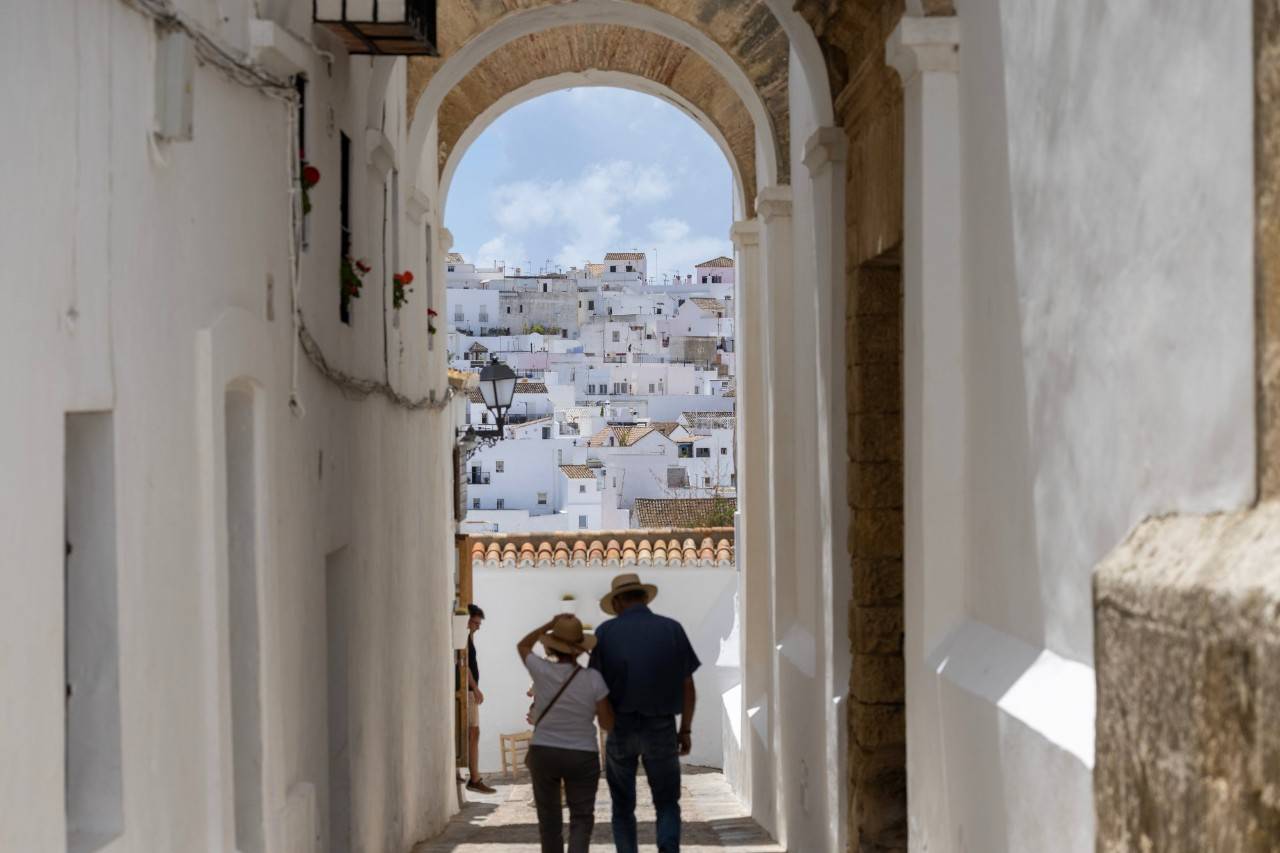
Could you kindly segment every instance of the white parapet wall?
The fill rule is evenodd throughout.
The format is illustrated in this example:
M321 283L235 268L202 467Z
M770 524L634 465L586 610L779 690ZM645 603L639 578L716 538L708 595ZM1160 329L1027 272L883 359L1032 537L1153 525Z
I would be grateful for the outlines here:
M598 599L608 591L611 578L619 572L638 571L644 581L659 586L659 595L652 605L652 610L682 623L702 664L695 676L699 699L693 727L693 749L688 764L724 768L724 696L737 690L740 681L735 606L739 576L734 568L633 567L565 568L477 568L473 575L474 602L484 609L487 618L475 638L485 701L480 709L481 742L480 763L483 773L500 769L499 735L531 730L525 719L531 701L526 694L531 682L514 649L519 638L557 613L570 611L592 628L610 617L601 611Z

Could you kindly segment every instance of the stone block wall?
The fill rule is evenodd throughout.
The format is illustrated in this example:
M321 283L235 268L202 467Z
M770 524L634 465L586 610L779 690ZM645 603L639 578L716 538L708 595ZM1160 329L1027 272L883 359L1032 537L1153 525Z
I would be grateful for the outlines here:
M1173 516L1145 521L1099 568L1095 576L1095 619L1098 690L1095 786L1099 851L1159 850L1174 853L1211 850L1220 853L1263 853L1280 847L1280 535L1280 505L1273 502L1237 513L1208 516Z
M850 688L849 729L850 847L858 851L906 850L907 837L905 700L903 645L903 499L901 349L902 307L901 270L893 253L857 268L850 289L846 324L849 449L850 552L852 556L853 586L849 625L853 659Z

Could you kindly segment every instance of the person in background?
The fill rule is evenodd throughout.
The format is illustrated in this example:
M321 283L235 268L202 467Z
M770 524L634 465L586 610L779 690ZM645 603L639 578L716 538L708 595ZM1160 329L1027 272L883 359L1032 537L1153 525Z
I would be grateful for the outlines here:
M613 726L613 712L607 698L608 689L600 672L580 667L577 660L595 646L595 637L585 634L582 624L574 615L562 614L529 632L517 645L517 653L534 681L533 734L525 760L530 773L538 821L542 853L565 853L564 842L561 785L570 814L568 853L585 853L589 850L600 771L595 719L606 732ZM534 654L533 646L540 641L549 656L546 660Z
M605 613L617 616L601 624L596 632L598 641L589 665L603 674L616 720L606 742L606 775L612 799L612 828L617 853L634 853L638 850L635 813L637 764L642 758L656 811L656 837L659 853L679 853L681 826L680 797L681 775L679 757L691 752L691 727L696 701L693 673L701 666L682 626L675 620L653 613L647 605L657 596L657 586L642 583L636 574L622 574L613 579L610 591L600 602ZM675 716L681 716L678 730Z
M483 610L473 603L468 605L469 618L467 651L468 655L468 687L470 695L468 705L468 751L470 778L466 785L467 790L483 794L495 794L496 790L484 782L479 773L479 707L484 701L484 696L479 687L480 678L476 648L474 642L474 635L481 628L485 615Z

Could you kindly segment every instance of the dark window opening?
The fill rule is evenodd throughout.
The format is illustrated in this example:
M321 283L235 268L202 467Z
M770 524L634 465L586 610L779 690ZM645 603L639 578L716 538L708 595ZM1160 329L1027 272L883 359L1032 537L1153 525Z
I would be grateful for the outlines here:
M351 140L343 132L340 136L340 252L343 263L351 259L352 239L350 216ZM350 298L345 289L346 283L340 278L340 319L343 324L351 325L351 313Z

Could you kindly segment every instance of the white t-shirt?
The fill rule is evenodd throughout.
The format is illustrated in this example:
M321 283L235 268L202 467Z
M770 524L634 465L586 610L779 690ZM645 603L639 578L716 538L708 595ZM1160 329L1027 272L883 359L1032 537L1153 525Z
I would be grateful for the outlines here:
M546 716L537 724L531 741L532 745L593 752L598 750L596 730L594 723L597 702L608 695L608 689L601 674L596 670L584 669L562 693ZM534 683L534 711L532 717L535 722L575 669L573 664L554 662L530 653L524 661Z

